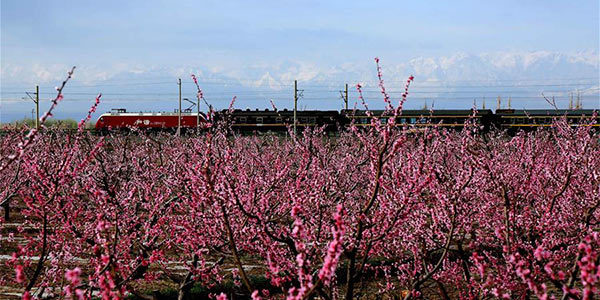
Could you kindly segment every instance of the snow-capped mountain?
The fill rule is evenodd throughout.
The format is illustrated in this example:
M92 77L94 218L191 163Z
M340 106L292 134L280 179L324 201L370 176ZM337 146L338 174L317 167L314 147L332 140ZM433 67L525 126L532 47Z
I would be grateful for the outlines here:
M301 107L312 109L339 109L341 104L339 92L347 82L351 87L360 82L365 88L365 98L373 105L381 104L375 64L373 60L333 65L288 60L274 63L251 63L230 68L205 62L193 62L186 66L131 66L124 64L109 66L78 66L75 75L65 91L65 99L74 103L64 109L87 111L88 100L93 98L94 93L104 93L100 111L107 110L113 107L124 107L135 110L172 110L177 99L177 78L182 78L184 98L195 99L195 87L190 78L190 74L196 74L206 97L217 107L226 107L233 96L238 96L238 107L269 108L271 99L280 107L293 107L293 80L298 80L299 89L304 90ZM405 61L393 61L381 56L381 65L386 88L393 93L402 89L409 75L414 75L415 79L410 91L408 107L422 107L424 103L436 102L436 107L467 107L487 100L489 106L499 96L505 98L512 97L513 106L532 108L546 105L541 95L555 97L558 104L567 107L570 95L581 95L586 108L600 108L599 53L595 51L568 53L538 51L534 52L505 52L474 54L462 53L441 57L418 57ZM54 93L53 87L62 80L69 66L56 64L51 66L2 64L1 69L1 97L3 114L12 110L20 112L30 104L22 100L23 91L30 90L36 84L40 83L43 101ZM351 103L356 102L356 90L351 88Z
M414 75L416 79L415 83L436 81L441 83L475 81L485 82L489 85L499 84L504 81L522 82L563 79L568 80L583 78L598 79L600 70L600 53L593 51L574 53L563 53L543 51L534 52L503 52L478 54L458 53L450 56L436 57L419 57L403 62L396 62L380 58L384 76L387 82L403 82L408 75ZM250 87L278 90L288 85L295 80L305 83L330 83L336 86L343 83L376 82L376 69L373 61L349 63L341 65L319 65L311 62L283 61L283 62L268 64L264 63L241 65L234 70L218 68L207 62L200 62L181 67L152 67L119 65L113 66L79 66L73 80L92 85L99 84L105 81L123 82L137 80L141 81L159 78L188 77L190 73L195 73L201 81L241 84ZM62 77L68 66L59 65L43 66L36 64L29 66L3 64L1 71L3 85L38 83L53 83Z

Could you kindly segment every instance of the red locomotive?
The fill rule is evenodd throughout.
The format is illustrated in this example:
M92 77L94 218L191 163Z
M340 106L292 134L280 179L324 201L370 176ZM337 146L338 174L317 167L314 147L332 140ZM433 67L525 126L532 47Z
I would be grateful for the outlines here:
M127 130L132 128L136 128L148 130L156 130L177 129L179 113L175 112L128 112L124 109L114 109L109 113L105 113L100 116L96 123L95 127L97 131L118 130ZM187 129L201 127L205 126L206 122L206 117L202 112L198 113L189 111L181 112L181 129Z

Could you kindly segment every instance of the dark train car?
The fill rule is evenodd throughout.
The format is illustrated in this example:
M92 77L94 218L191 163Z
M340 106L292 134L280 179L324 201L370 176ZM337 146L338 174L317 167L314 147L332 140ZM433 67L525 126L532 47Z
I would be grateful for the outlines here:
M474 115L472 110L403 110L401 115L397 119L397 126L411 126L417 128L435 126L447 128L462 129L466 121L473 120L485 131L495 128L512 132L520 130L530 130L542 127L550 127L554 118L566 116L568 123L572 126L588 125L594 117L597 123L590 125L600 129L598 117L594 115L594 110L524 110L502 109L494 113L490 110L480 110ZM293 127L294 119L294 111L285 109L281 110L247 110L236 109L231 112L224 110L216 113L215 121L226 120L233 130L239 132L286 132L289 125ZM114 109L109 113L102 114L96 123L97 131L118 130L127 130L133 128L149 130L176 130L178 126L178 112L156 112L148 113L128 112L124 109ZM365 110L320 111L316 110L297 111L297 130L302 130L309 127L325 127L326 132L334 132L352 123L360 127L371 127L371 118L376 115L382 123L387 122L392 113L381 110L372 110L370 117ZM181 125L183 130L200 127L205 128L208 122L204 114L187 111L181 113Z
M492 110L478 110L474 116L472 110L436 110L432 111L426 110L403 110L401 115L397 117L397 126L406 126L424 127L437 126L458 129L462 129L467 120L472 119L478 124L482 125L484 130L489 130L494 120ZM371 119L364 110L342 110L341 115L346 117L349 121L353 120L355 125L360 126L371 126ZM370 111L373 116L378 117L382 123L387 122L392 113L381 110L374 110Z
M250 109L243 110L237 109L229 114L226 110L219 112L218 119L228 118L230 120L232 129L239 132L267 131L280 132L287 131L287 125L292 126L294 121L294 112L286 109L282 110L248 110ZM297 128L301 130L308 127L315 127L326 126L326 131L333 131L337 130L337 123L339 119L339 111L297 111Z
M176 112L128 112L124 109L114 109L109 113L105 113L100 116L97 121L95 127L97 131L120 130L128 130L133 128L137 128L145 130L176 130L178 126L178 118L179 114ZM181 112L181 128L185 130L193 128L202 127L206 124L206 116L202 113L190 112Z
M340 117L339 111L333 110L324 111L312 110L304 110L302 111L297 111L297 128L300 130L304 128L311 127L320 127L325 126L326 131L338 131L338 124ZM293 111L285 110L279 112L283 118L288 120L289 124L293 124Z
M599 118L594 115L594 110L584 110L580 109L576 110L557 110L553 109L543 110L545 109L527 110L502 109L496 111L495 118L495 124L500 129L505 129L512 132L520 130L533 130L542 127L551 127L553 120L557 118L566 117L568 123L572 126L578 126L582 125L591 126L598 128L600 124L598 124ZM596 124L590 125L588 124L595 118Z

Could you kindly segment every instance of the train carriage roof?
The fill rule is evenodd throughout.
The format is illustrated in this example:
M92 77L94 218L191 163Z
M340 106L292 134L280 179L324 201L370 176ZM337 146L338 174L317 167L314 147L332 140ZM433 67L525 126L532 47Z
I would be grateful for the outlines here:
M572 116L593 115L596 110L588 109L580 109L574 110L558 109L560 110L552 109L537 109L527 110L501 109L496 111L496 115L501 116L520 116L524 117L533 116L561 116L565 115Z
M471 109L467 110L451 110L442 109L438 110L402 110L402 117L413 116L430 116L428 115L437 116L468 116L472 115L473 111ZM343 115L358 116L362 116L366 115L367 110L342 110L341 113ZM477 115L491 115L493 114L491 110L485 110L477 110ZM375 116L381 116L387 111L381 110L371 110L370 112ZM391 115L393 113L389 112L387 115Z
M281 116L293 116L293 110L283 109L285 110L268 110L270 109L262 110L250 110L248 109L244 110L240 109L236 109L232 111L232 116L252 116L263 117L274 116L272 117ZM335 110L328 110L324 111L320 110L297 110L297 116L335 116L339 115L339 112ZM218 113L223 115L227 114L229 110L223 110Z

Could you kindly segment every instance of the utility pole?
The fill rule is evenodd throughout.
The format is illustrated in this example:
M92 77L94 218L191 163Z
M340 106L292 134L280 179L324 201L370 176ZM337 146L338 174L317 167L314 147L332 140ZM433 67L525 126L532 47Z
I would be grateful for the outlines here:
M178 81L179 93L179 102L178 119L178 124L177 135L178 137L181 133L181 103L182 99L181 84L181 80L179 77Z
M294 83L294 103L293 122L294 122L293 127L294 135L298 134L297 133L297 107L298 95L297 80L295 80Z
M569 95L569 105L568 109L571 110L573 110L573 94L572 91Z
M508 109L511 109L511 98L509 95L508 102Z
M497 109L498 111L501 107L501 99L499 95L497 98Z
M483 104L482 109L485 110L486 110L485 96L483 99Z
M39 95L39 85L36 85L36 99L35 103L36 105L36 116L35 125L37 130L39 130Z
M200 99L201 98L197 97L197 132L199 131L200 125Z
M348 100L349 102L348 93L348 84L345 84L345 109L348 110Z
M40 130L39 129L40 124L39 123L39 85L36 85L36 87L35 98L33 98L29 92L25 92L28 97L35 103L36 107L36 111L37 119L36 117L35 123L36 129ZM32 117L33 119L33 115L32 113ZM23 98L21 99L26 99L24 98Z

